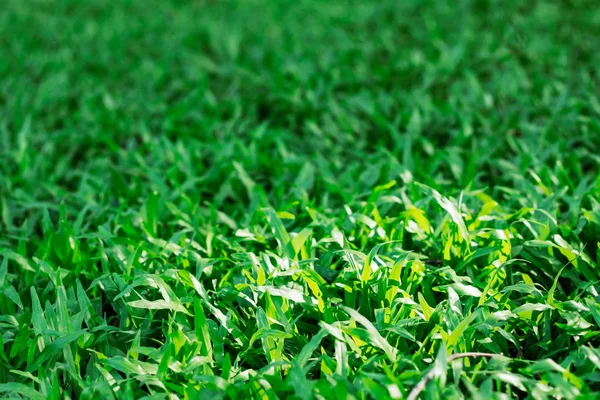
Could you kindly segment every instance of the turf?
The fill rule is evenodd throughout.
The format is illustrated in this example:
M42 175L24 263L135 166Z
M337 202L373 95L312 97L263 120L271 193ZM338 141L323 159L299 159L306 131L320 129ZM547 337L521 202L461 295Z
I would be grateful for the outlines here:
M3 0L0 11L0 395L15 398L168 398L425 399L594 398L600 391L599 239L600 235L600 52L600 10L592 0L349 1Z

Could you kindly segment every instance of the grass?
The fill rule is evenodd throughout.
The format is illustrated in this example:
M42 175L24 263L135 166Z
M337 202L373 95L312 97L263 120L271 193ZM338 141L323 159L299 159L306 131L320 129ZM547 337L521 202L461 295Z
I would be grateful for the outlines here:
M0 395L12 398L168 398L425 399L594 398L600 390L600 242L600 98L599 7L587 0L539 1L302 1L4 0L0 16Z

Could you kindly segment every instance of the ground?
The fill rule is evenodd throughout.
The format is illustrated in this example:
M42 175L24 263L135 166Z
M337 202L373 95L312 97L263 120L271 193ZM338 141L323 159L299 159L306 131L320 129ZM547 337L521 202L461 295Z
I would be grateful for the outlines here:
M600 308L599 303L600 167L600 8L592 1L452 1L181 0L4 0L0 6L0 349L0 393L15 398L254 398L341 399L400 398L593 398L600 389Z

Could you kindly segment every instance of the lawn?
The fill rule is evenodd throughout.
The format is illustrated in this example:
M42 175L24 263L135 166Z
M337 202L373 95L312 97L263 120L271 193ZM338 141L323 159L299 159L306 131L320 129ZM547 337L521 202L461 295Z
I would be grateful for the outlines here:
M600 10L595 1L439 0L320 1L314 0L3 0L0 5L0 396L33 399L418 399L596 398L600 391Z

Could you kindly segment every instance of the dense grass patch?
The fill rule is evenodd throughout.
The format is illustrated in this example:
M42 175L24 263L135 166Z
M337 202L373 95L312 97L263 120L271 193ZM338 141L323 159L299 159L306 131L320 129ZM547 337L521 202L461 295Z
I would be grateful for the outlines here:
M0 7L0 395L28 398L288 398L309 399L430 398L592 398L600 388L600 270L600 86L598 46L600 11L594 1L315 1L5 0Z

